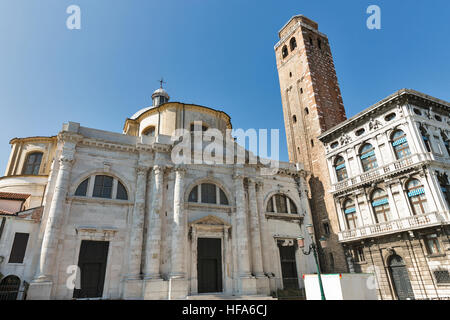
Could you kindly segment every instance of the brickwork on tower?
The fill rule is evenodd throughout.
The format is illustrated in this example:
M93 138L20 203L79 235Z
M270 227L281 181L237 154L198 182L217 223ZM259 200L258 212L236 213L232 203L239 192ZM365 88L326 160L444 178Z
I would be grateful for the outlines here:
M327 248L322 251L321 258L321 265L325 272L347 272L347 265L342 246L337 242L338 223L332 195L328 193L331 184L325 157L325 148L317 138L320 134L346 120L345 112L330 48L327 36L319 32L317 23L301 15L292 18L282 29L279 33L280 41L276 44L275 49L280 85L289 157L290 161L302 163L311 174L309 181L310 189L310 201L315 229L316 237L326 236L329 240Z

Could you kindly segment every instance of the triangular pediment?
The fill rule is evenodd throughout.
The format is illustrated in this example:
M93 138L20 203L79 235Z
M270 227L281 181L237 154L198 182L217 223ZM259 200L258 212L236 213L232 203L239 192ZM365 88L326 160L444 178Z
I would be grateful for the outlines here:
M204 217L203 217L190 223L190 225L213 225L230 226L229 224L220 218L213 215L209 215Z

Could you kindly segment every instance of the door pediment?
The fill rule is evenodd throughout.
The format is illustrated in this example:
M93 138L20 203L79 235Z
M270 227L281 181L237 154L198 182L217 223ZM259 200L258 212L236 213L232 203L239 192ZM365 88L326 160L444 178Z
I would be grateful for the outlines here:
M192 228L198 229L219 230L229 229L231 226L230 224L220 218L213 215L208 215L206 216L201 218L190 223L189 226Z

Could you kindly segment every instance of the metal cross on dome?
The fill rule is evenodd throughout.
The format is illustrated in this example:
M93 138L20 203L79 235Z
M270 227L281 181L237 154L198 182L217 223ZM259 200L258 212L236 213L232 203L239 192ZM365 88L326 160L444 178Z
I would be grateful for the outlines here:
M160 83L160 88L162 88L163 84L167 83L163 80L162 76L160 80L158 80Z

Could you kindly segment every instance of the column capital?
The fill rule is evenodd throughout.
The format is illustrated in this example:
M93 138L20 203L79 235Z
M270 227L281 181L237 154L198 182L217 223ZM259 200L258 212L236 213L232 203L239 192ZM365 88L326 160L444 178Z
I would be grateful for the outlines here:
M59 162L61 166L69 166L73 164L74 160L74 159L73 155L63 155L59 158Z
M149 167L141 165L138 165L135 169L137 174L140 175L144 175L148 172L149 168Z
M154 165L152 169L153 170L155 174L159 174L164 172L165 171L167 167L163 165Z
M174 169L176 173L184 175L185 174L187 170L186 166L182 165L176 165L174 168Z

